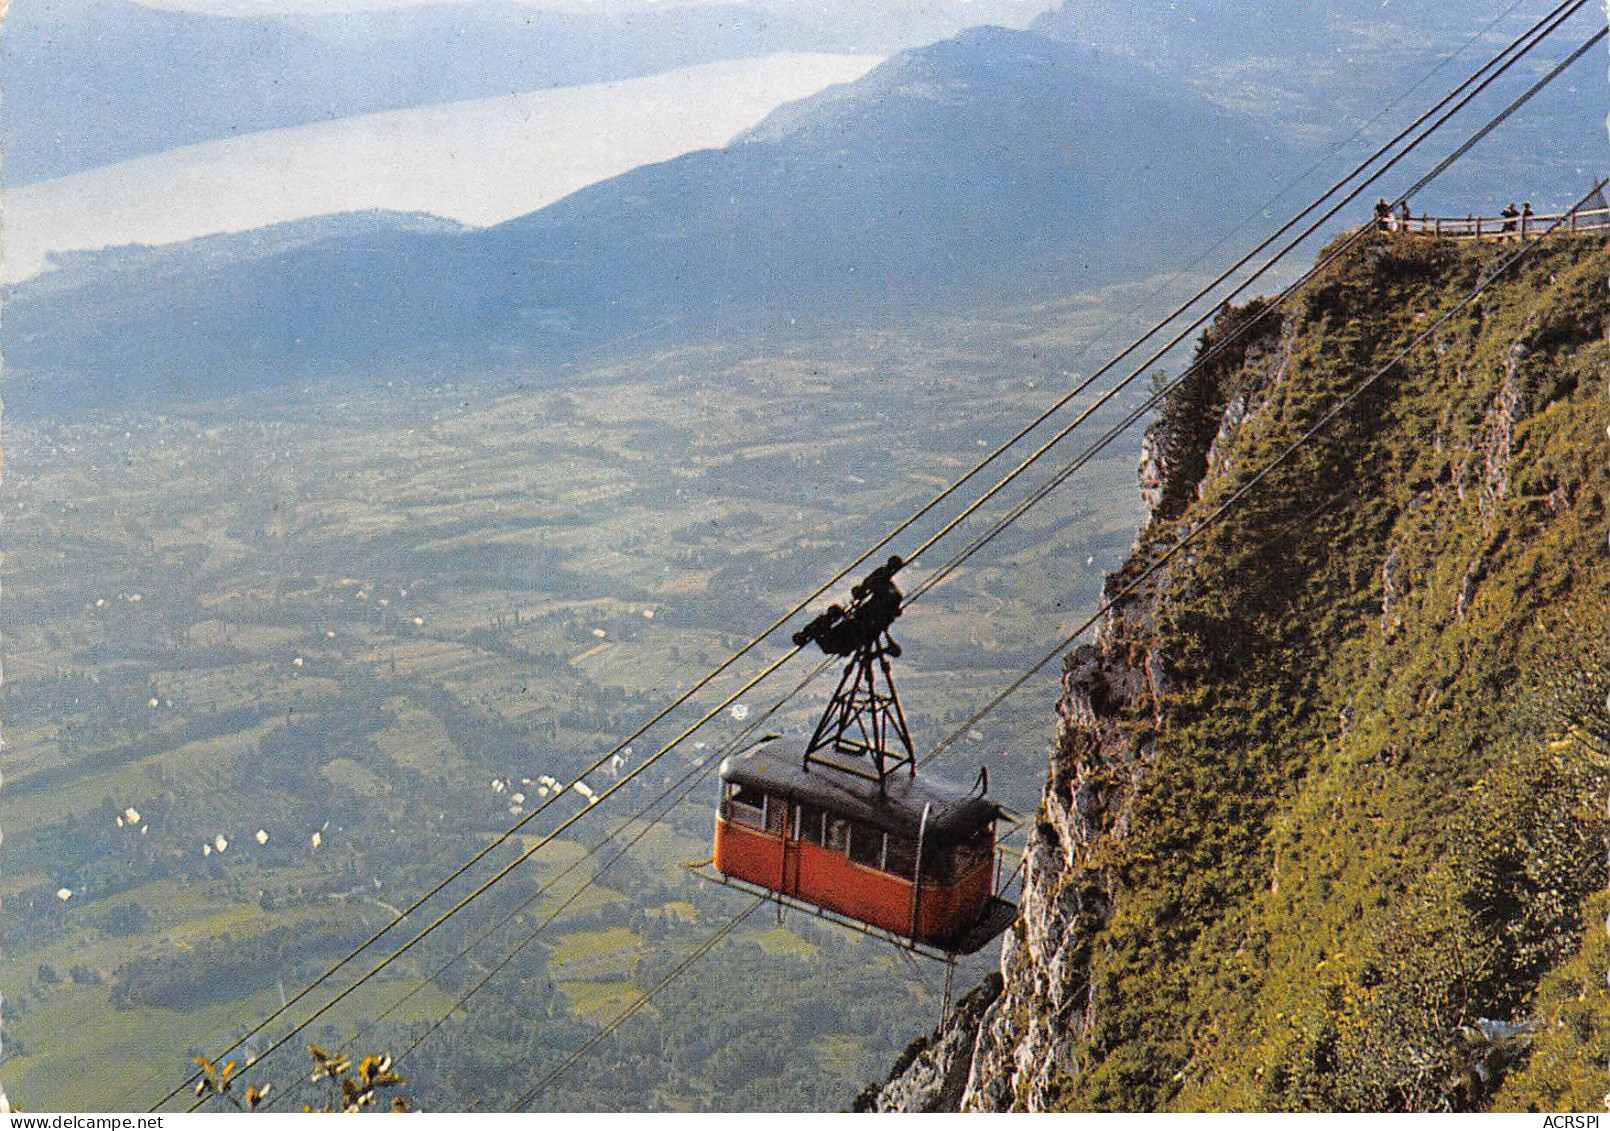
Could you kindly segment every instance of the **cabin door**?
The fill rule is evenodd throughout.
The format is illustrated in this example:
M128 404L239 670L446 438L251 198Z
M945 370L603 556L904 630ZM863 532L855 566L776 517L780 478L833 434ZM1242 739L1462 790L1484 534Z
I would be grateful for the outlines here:
M782 874L780 887L785 894L798 895L800 887L801 841L799 837L801 826L799 805L792 804L787 807L786 826L783 833L783 855Z

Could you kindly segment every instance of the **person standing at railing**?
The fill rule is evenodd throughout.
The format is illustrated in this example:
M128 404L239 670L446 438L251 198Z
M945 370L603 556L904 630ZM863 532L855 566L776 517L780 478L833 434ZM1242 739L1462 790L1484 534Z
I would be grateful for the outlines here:
M1500 213L1503 220L1501 231L1505 240L1509 239L1517 230L1517 223L1520 213L1513 201Z
M1524 202L1522 211L1520 224L1521 228L1521 237L1523 240L1528 237L1532 219L1535 215L1532 204L1529 202Z
M1399 229L1403 231L1409 231L1411 226L1412 211L1406 198L1399 204L1398 223Z
M1385 231L1390 229L1392 212L1390 203L1384 197L1379 199L1374 210L1375 226L1380 230Z

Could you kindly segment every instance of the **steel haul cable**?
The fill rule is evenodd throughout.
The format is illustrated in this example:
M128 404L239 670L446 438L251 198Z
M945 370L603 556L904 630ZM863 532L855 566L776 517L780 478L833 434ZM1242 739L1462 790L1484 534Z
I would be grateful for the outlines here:
M1474 301L1540 244L1542 237L1524 244L1483 278L1472 291L1439 316L1392 357L1346 395L1276 456L1269 460L1206 517L1192 524L1191 530L1111 598L1027 672L969 718L922 759L922 765L932 761L983 718L1104 616L1223 518L1274 471L1307 446L1365 392L1394 369L1460 311ZM611 1023L517 1101L510 1110L522 1110L548 1090L557 1079L593 1047L614 1031L768 898L761 896ZM1577 211L1610 182L1606 177L1570 211ZM1541 235L1546 236L1563 225L1559 219Z
M394 953L388 958L382 961L380 965L371 970L351 986L339 994L333 999L322 1007L311 1017L305 1021L295 1029L288 1036L300 1031L315 1018L320 1015L329 1008L347 996L360 985L365 983L382 969L389 965L393 960L409 949L416 943L426 934L428 934L443 922L445 918L450 916L463 907L468 902L473 899L488 888L493 883L500 879L510 871L515 866L527 859L536 849L541 847L553 839L554 834L551 834L545 838L534 848L528 851L520 857L511 865L507 867L496 875L493 879L472 893L443 916L426 928L422 934L418 935L400 950ZM512 828L503 834L450 876L439 884L408 909L411 911L415 909L432 896L438 892L454 879L461 875L477 862L482 859L502 843L506 842L515 832L547 808L551 804L555 802L562 793L569 790L565 790L555 794L553 798L546 802L531 814L524 818ZM875 545L849 566L844 569L833 579L822 587L812 598L808 598L806 603L816 595L818 595L844 576L860 562L864 561L895 536L900 531L908 527L923 513L934 505L941 499L956 489L978 470L980 470L995 458L998 454L1016 440L1014 439L996 453L978 465L974 472L970 472L969 475L958 481L939 496L931 503L916 515L909 519L879 543ZM298 1001L302 999L326 978L337 969L351 961L359 953L371 943L378 940L378 938L388 932L390 928L407 916L408 912L389 923L373 936L369 942L362 944L354 954L345 959L334 967L317 981L299 993L268 1018L255 1029L237 1042L231 1049L225 1051L231 1051L247 1040L252 1036L259 1032L275 1019L282 1014ZM728 661L718 668L687 693L683 697L666 709L633 735L616 747L614 752L617 752L625 747L634 738L639 736L657 721L662 718L678 705L686 700L701 686L706 684L710 681L734 660L758 644L760 640L777 626L775 624L772 629L768 629L766 634L752 641L732 657ZM1036 460L1048 450L1050 445L1047 445L1039 451L1009 476L989 492L985 497L986 499L992 496L1014 479L1030 464ZM1573 4L1562 5L1562 9L1569 9L1555 22L1554 26L1558 26L1558 23L1582 7L1586 0L1578 0ZM976 503L955 520L948 524L941 533L942 534L952 529L957 525L961 518L964 518L974 512L983 500L980 500L980 503ZM746 690L761 678L769 674L794 654L790 652L770 668L754 681L753 681L742 690ZM591 769L578 776L578 781L587 776L587 775L603 765L608 759L610 755L606 754L598 760ZM733 700L729 699L709 715L702 719L692 729L696 729L716 713L717 713ZM258 1060L262 1059L270 1053L282 1045L287 1037L273 1043L265 1053ZM156 1106L160 1106L175 1095L186 1085L181 1085L158 1102ZM672 742L670 746L673 746L688 734L692 732L691 729ZM577 817L573 817L562 826L561 829L569 827L579 816L579 813ZM1500 68L1498 74L1500 74L1512 64L1515 60L1511 60ZM925 547L933 544L939 535L929 539L924 545ZM1058 434L1057 440L1066 435L1071 429L1071 427ZM669 748L669 746L654 756L656 760L660 756L664 754ZM1096 405L1103 403L1114 394L1110 393L1101 400ZM1079 418L1082 420L1088 418L1089 413L1088 411ZM649 764L651 764L654 759L650 759L649 761L644 763L645 768ZM1524 50L1530 50L1531 46L1535 46L1535 42L1526 47ZM1358 192L1362 191L1363 185L1352 195L1356 196ZM1098 371L1090 380L1092 380L1103 371ZM1445 168L1447 164L1451 162L1451 158L1449 162L1445 162L1441 168ZM1498 75L1496 74L1487 80L1489 82ZM198 1077L194 1074L189 1080L193 1080ZM1386 170L1382 170L1376 174L1377 177ZM606 792L605 796L613 792L613 789ZM1398 158L1394 158L1394 162L1403 156L1401 153ZM1183 339L1183 334L1174 344ZM636 770L633 775L629 775L628 781L631 776L635 776ZM1167 348L1172 348L1172 343L1170 347L1165 347L1165 353ZM1089 385L1089 380L1087 380L1085 386ZM1126 349L1125 353L1132 352ZM1024 432L1019 435L1026 434L1027 430ZM1191 330L1186 330L1187 335ZM1330 215L1334 215L1334 209ZM1066 403L1066 399L1064 401L1060 403ZM1125 356L1121 353L1120 357ZM1051 441L1054 444L1056 440ZM1483 83L1483 87L1487 84ZM1470 143L1474 145L1474 141ZM797 647L794 651L798 651ZM190 1082L186 1080L186 1084ZM1516 56L1517 59L1521 56ZM586 813L586 810L581 811ZM1268 265L1265 268L1266 271Z
M945 563L913 591L914 598L930 590L1075 473L1185 381L1225 353L1325 269L1373 231L1366 226L1357 230L1229 335L1216 342L1177 377L1166 383L1078 456ZM1400 204L1432 181L1605 38L1610 29L1601 29L1492 119L1393 202ZM1138 378L1145 368L1135 370L1125 382Z
M1179 543L1117 595L1107 602L1069 637L1005 691L972 717L921 760L925 766L947 749L964 733L989 713L1054 658L1109 610L1181 551L1205 529L1215 523L1249 491L1272 471L1318 434L1364 391L1392 369L1458 311L1481 294L1507 269L1531 251L1534 245L1529 244L1503 264L1470 295L1444 314L1375 374L1351 393L1297 441L1262 469L1245 485ZM1605 37L1606 32L1600 32L1552 72L1542 83L1550 81L1590 48ZM1514 112L1520 103L1512 105L1478 134L1476 140ZM1451 164L1451 159L1443 162L1422 184ZM1465 152L1474 144L1474 139L1461 147L1456 156ZM1540 83L1523 97L1522 102L1542 87ZM1557 229L1563 221L1557 221L1543 235Z
M594 1047L614 1032L632 1016L668 986L769 899L765 896L757 896L750 904L725 924L698 948L692 952L650 989L644 992L620 1015L581 1046L563 1063L547 1075L508 1110L515 1111L523 1109L542 1095L567 1071Z
M1034 676L1102 618L1224 517L1243 497L1318 435L1362 394L1403 361L1415 349L1429 339L1441 326L1485 292L1497 279L1532 252L1544 237L1560 228L1564 219L1555 221L1539 238L1527 243L1497 266L1474 290L1431 323L1389 361L1358 386L1287 447L1259 468L1256 473L1169 549L1110 598L1038 662L954 730L920 761L924 765L936 758ZM1579 201L1570 211L1578 211L1610 182L1610 177L1598 181L1593 190ZM1601 30L1589 45L1604 39L1610 30Z
M948 487L922 508L892 530L855 560L816 590L812 595L801 602L790 612L748 643L679 697L612 750L599 758L594 764L575 779L578 782L604 765L612 755L621 751L631 742L645 733L648 729L671 713L676 708L687 702L697 691L706 686L741 657L757 646L768 636L790 618L848 574L858 565L865 561L900 533L907 529L946 498L952 494L996 459L1020 439L1025 436L1055 411L1069 402L1077 394L1077 390L1061 400L1038 420L1024 429L958 480ZM455 880L462 876L472 867L509 840L522 828L556 802L563 793L571 791L568 788L558 791L549 799L496 838L488 845L473 856L465 863L429 890L412 904L398 918L387 924L333 966L317 979L298 993L238 1040L225 1051L224 1055L238 1048L252 1037L263 1031L269 1025L310 994L320 985L337 971L354 960L387 933L399 922L403 921L412 912L439 893ZM501 871L485 884L478 888L462 901L456 905L441 918L432 923L421 935L417 935L400 950L395 952L358 981L321 1007L314 1015L296 1027L290 1035L300 1032L315 1017L320 1015L337 1002L344 999L358 986L367 981L397 957L409 949L424 936L435 929L440 923L460 909L503 876L515 866L527 859L536 849L532 849L523 854L512 864ZM1507 47L1494 61L1484 65L1477 73L1479 75L1491 68L1497 61L1522 44L1519 48L1520 54L1500 65L1498 71L1483 82L1477 93L1521 57L1539 42L1540 38L1533 38L1530 43L1523 42L1536 35L1538 28L1547 26L1547 31L1543 32L1545 35L1586 4L1586 0L1574 0L1574 2L1562 4L1514 43ZM984 499L992 497L1012 481L1031 463L1037 460L1048 450L1050 445L1046 445L1004 480L991 489ZM723 709L734 700L731 698L706 715L666 747L653 756L656 759ZM1128 348L1082 383L1079 387L1081 391L1119 360L1130 353L1149 337L1150 333L1134 345ZM745 691L773 672L800 650L796 647L749 682L741 691ZM930 538L924 544L924 548L930 546L943 534L955 528L961 520L975 512L983 499L968 508L963 514L946 525L940 534ZM183 1083L171 1091L153 1106L159 1107L174 1097L188 1085L199 1078L199 1073L192 1075ZM1170 349L1192 331L1188 330L1162 351ZM549 835L539 842L537 849L552 840L556 833ZM1401 134L1392 143L1388 143L1388 148L1416 127L1412 126ZM569 827L581 814L577 814L562 825L561 829ZM270 1046L269 1053L279 1047L286 1038L282 1038ZM1071 426L1059 433L1056 439L1060 439L1071 431ZM1109 393L1098 402L1096 407L1110 399L1113 393ZM1341 208L1337 207L1318 223L1322 223ZM1315 205L1301 213L1299 217L1311 213ZM614 792L613 788L600 795L600 799ZM1457 89L1461 90L1468 86L1472 80L1468 80ZM1430 116L1429 112L1417 120L1417 124ZM1081 415L1080 420L1087 419L1091 412L1087 412ZM1273 237L1259 247L1265 247L1277 237ZM1246 263L1255 252L1243 258L1242 263ZM1166 326L1173 316L1169 317L1159 326ZM1315 229L1311 227L1308 233L1299 238L1299 242ZM639 770L652 763L653 759L649 759ZM1394 163L1406 154L1400 154L1393 159ZM1446 105L1449 98L1445 98L1438 106ZM1377 172L1371 180L1381 175L1384 169ZM1365 164L1365 166L1377 159L1373 156ZM634 771L626 780L630 780L638 771ZM1259 273L1267 269L1270 264L1266 264ZM1288 230L1292 225L1288 224L1282 231ZM1233 268L1224 278L1239 268ZM1362 191L1362 186L1352 195ZM1468 98L1461 105L1468 104ZM1252 281L1248 280L1244 287ZM1188 308L1189 304L1180 309ZM262 1056L267 1057L267 1051ZM1194 325L1201 325L1200 321ZM582 810L583 814L588 810Z

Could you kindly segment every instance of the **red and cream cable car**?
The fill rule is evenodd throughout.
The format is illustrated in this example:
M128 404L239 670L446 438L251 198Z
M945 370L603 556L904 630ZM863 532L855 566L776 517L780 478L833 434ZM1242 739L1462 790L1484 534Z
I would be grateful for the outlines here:
M806 769L803 744L776 739L764 741L721 766L722 800L716 824L715 867L721 874L844 916L892 934L950 952L967 952L971 934L994 908L996 875L995 826L1001 810L985 796L926 776L898 775L881 790L875 781L821 767Z
M1004 812L987 794L987 776L982 770L972 790L916 773L909 731L890 677L889 658L900 654L887 629L899 612L900 595L892 580L900 563L897 557L854 589L856 600L847 611L835 606L794 637L797 644L816 641L830 654L849 656L838 687L810 740L767 738L721 764L721 801L716 820L714 866L725 884L761 889L782 903L844 919L909 947L934 948L940 958L975 952L1003 931L1016 916L1016 908L998 895L996 827Z

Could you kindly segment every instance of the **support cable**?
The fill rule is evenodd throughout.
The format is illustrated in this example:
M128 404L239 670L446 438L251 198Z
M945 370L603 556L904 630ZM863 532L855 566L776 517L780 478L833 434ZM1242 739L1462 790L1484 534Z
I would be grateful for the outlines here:
M1115 439L1164 400L1168 394L1225 353L1333 263L1374 232L1373 226L1360 227L1226 337L1215 342L1177 377L1164 384L1092 444L956 554L912 591L912 600L932 589L1109 446ZM1524 92L1393 202L1400 203L1425 187L1600 42L1604 40L1610 29L1601 29ZM1123 385L1142 375L1144 367L1131 373Z
M587 770L578 775L572 785L599 769L615 755L703 688L707 686L735 662L761 643L774 631L947 498L1057 410L1068 403L1078 392L1068 394L1038 419L1023 429L926 504L899 524L778 620L730 656L610 751L602 756ZM569 787L559 791L517 822L417 899L398 917L381 928L229 1046L223 1055L227 1055L267 1028L339 970L354 961L395 926L494 851L570 790ZM1481 75L1498 63L1497 71L1488 76L1446 116L1352 193L1348 198L1327 213L1300 237L1267 263L1233 293L1238 293L1361 192L1366 186L1404 157L1448 119L1539 43L1543 37L1585 5L1587 0L1568 0L1506 48L1491 61L1475 73ZM318 1017L390 964L572 824L589 810L584 809L559 825L559 829L540 839L537 845L523 853L513 862L477 888L433 922L402 947L322 1006L284 1037L274 1041L258 1059L259 1062ZM972 514L986 501L1015 480L1026 468L1045 454L1056 443L1124 386L1206 320L1206 315L1177 337L1137 371L1106 394L1082 414L1074 424L1063 429L1003 480L972 504L924 543L918 552L930 547ZM797 645L750 680L739 691L702 717L653 756L596 799L601 802L729 705L740 695L755 686L800 651ZM1079 385L1081 391L1138 347L1157 330L1151 332L1131 345ZM1221 277L1226 278L1295 224L1295 219L1251 252ZM1364 168L1436 111L1428 111L1368 160L1359 169ZM152 1108L156 1110L200 1078L200 1073L193 1073L182 1083L164 1095ZM1422 179L1422 186L1499 123L1495 121L1480 135L1437 169L1432 175ZM1605 34L1603 30L1567 62L1571 62ZM1329 193L1299 214L1299 219L1312 212L1317 205L1332 194ZM1180 310L1186 309L1211 288L1211 286L1194 298ZM1456 93L1467 88L1475 76L1456 89ZM1499 61L1518 49L1519 53L1499 64ZM1453 95L1444 98L1438 107L1446 105ZM1159 328L1168 324L1174 316L1160 323ZM1541 35L1537 35L1538 29L1547 25ZM1533 89L1540 89L1547 79ZM1563 64L1553 75L1569 64Z
M687 956L652 988L642 993L618 1016L607 1026L591 1037L557 1068L549 1073L507 1110L512 1111L523 1110L549 1090L567 1071L594 1047L614 1032L743 922L769 899L765 896L757 896L750 904L726 923L699 947Z
M1225 516L1250 491L1315 438L1348 407L1461 310L1483 294L1508 269L1528 256L1541 241L1541 237L1525 244L1495 268L1476 288L1433 322L1280 453L1265 463L1256 473L1161 556L1119 590L1032 667L972 715L921 759L919 764L926 765L951 746L1054 659L1063 654L1082 635ZM1610 181L1605 177L1570 210L1577 211ZM1589 43L1589 47L1606 37L1610 29L1601 30ZM1559 228L1563 220L1556 220L1541 236L1546 236Z
M1283 258L1313 234L1474 100L1563 22L1586 5L1587 0L1570 0L1524 35L1524 39L1546 23L1548 28L1457 100L1451 94L1419 118L1361 166L1360 170L1452 101L1456 103L1408 145L1328 210L1222 299L1221 304L1239 296ZM908 556L914 560L976 512L981 506L1005 488L1125 388L1214 317L1217 307L1198 317L1034 451L1007 475L932 535ZM1430 182L1577 59L1602 37L1602 32L1555 69L1447 159L1394 201L1394 205L1402 203ZM1352 177L1352 173L1318 201L1239 261L1233 272L1308 215ZM1091 378L1101 375L1147 340L1142 338L1094 373ZM1360 229L1326 259L1327 264L1364 236L1369 229ZM1224 349L1258 323L1255 318L1239 328L1220 348ZM1283 291L1283 298L1295 292L1302 280ZM1317 272L1317 268L1304 275L1304 281ZM1513 43L1500 57L1515 47ZM1208 293L1206 288L1197 297Z

